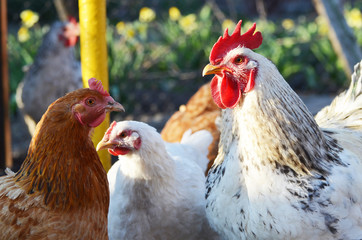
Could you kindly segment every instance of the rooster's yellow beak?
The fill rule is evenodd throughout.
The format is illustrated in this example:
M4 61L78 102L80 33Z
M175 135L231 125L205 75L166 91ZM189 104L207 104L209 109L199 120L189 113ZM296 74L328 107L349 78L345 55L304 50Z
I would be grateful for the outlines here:
M205 66L202 73L202 76L213 74L217 74L222 72L221 71L225 68L222 67L209 64Z

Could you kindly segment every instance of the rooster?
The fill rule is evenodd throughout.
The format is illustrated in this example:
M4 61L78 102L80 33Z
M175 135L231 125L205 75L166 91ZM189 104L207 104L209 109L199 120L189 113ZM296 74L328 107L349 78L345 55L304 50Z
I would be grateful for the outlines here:
M108 173L108 179L110 187L110 204L108 218L108 229L110 239L181 239L215 239L218 235L210 229L205 212L205 177L204 172L208 163L207 154L209 145L212 141L212 136L208 131L204 130L191 134L191 130L186 132L181 143L165 143L158 132L152 127L142 122L130 121L117 122L113 122L97 146L97 150L107 148L112 155L118 156L119 160L112 166Z
M89 135L92 129L102 123L105 118L107 112L124 110L121 104L115 102L111 96L103 89L102 84L94 79L89 79L90 88L76 90L60 98L50 105L38 124L28 150L28 154L19 171L15 173L8 170L8 175L0 177L0 239L14 240L19 239L108 239L107 230L107 217L109 202L109 191L107 177Z
M359 77L354 79L346 92L336 98L332 104L320 112L315 120L301 100L286 82L272 62L251 50L259 47L262 42L261 32L255 32L256 27L255 23L247 32L241 35L241 22L240 20L231 36L227 30L214 45L210 54L210 63L203 69L203 75L215 74L210 86L215 103L222 109L221 132L218 156L209 172L206 185L207 213L211 226L226 239L362 239L362 233L362 127L362 94L361 62L358 68Z
M62 22L58 21L53 24L47 34L45 35L34 62L29 68L25 75L23 81L19 83L16 93L16 101L30 133L33 137L36 124L38 123L50 104L67 93L73 91L82 87L81 69L80 64L75 58L74 51L74 47L77 42L79 34L79 26L75 19L71 18L68 22Z

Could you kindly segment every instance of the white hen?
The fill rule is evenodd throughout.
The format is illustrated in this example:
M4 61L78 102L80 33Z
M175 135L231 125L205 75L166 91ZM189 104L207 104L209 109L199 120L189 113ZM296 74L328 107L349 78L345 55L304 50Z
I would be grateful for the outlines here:
M117 122L113 122L102 140L98 145L96 149L108 148L109 153L119 156L119 160L112 166L108 173L108 177L110 188L110 203L108 221L109 239L128 239L132 240L141 239L171 239L215 239L218 235L212 231L207 221L205 211L205 178L204 174L208 161L207 157L209 144L213 141L210 133L204 130L192 134L186 133L181 143L165 143L158 132L152 127L142 122L130 121Z
M362 86L362 77L355 77L347 92L340 95L331 105L320 112L315 119L297 95L286 82L272 62L251 50L259 47L262 41L261 32L255 32L256 24L241 36L241 20L230 37L227 32L215 44L210 55L210 64L205 67L204 74L215 74L211 84L213 97L218 106L222 109L221 133L218 156L207 177L207 213L211 225L227 239L362 239ZM360 67L356 74L360 74Z

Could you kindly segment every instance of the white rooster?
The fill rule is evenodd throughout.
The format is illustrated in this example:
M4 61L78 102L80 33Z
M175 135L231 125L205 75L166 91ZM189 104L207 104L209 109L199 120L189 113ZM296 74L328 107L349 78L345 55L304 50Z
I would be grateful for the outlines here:
M191 135L190 132L185 133L181 143L165 143L158 132L152 127L142 122L130 121L117 122L113 122L101 142L97 145L97 150L107 148L110 153L119 157L118 161L112 166L108 173L108 179L110 187L110 203L108 219L108 229L110 239L126 239L135 240L139 239L158 240L167 239L171 240L178 239L217 239L217 235L210 227L206 217L205 208L205 172L207 165L208 146L212 141L212 135L206 130L199 131Z
M16 101L19 109L20 109L31 135L34 134L36 124L38 123L50 104L67 93L83 87L80 62L76 60L75 56L74 47L77 42L79 35L79 28L78 24L74 18L70 18L69 22L62 22L58 21L52 24L49 31L44 37L41 45L38 50L37 54L33 63L29 68L25 75L23 81L19 83L16 94Z
M227 31L215 44L210 54L210 64L204 68L203 75L215 74L211 84L212 95L217 105L222 109L221 133L218 156L209 172L206 185L207 213L211 226L226 239L362 239L362 89L361 64L356 67L357 73L352 78L352 82L347 92L337 97L331 105L320 112L315 119L297 95L286 82L272 62L251 50L260 46L262 39L261 32L255 32L255 24L244 34L240 35L241 20L230 37Z

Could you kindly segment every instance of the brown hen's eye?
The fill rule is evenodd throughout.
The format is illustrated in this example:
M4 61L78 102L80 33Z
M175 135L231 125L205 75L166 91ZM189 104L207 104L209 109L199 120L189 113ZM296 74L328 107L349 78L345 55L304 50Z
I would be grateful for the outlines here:
M243 62L243 57L237 57L236 59L235 57L234 63L239 64Z
M93 106L95 103L95 99L91 98L89 98L86 100L86 104L89 106Z

